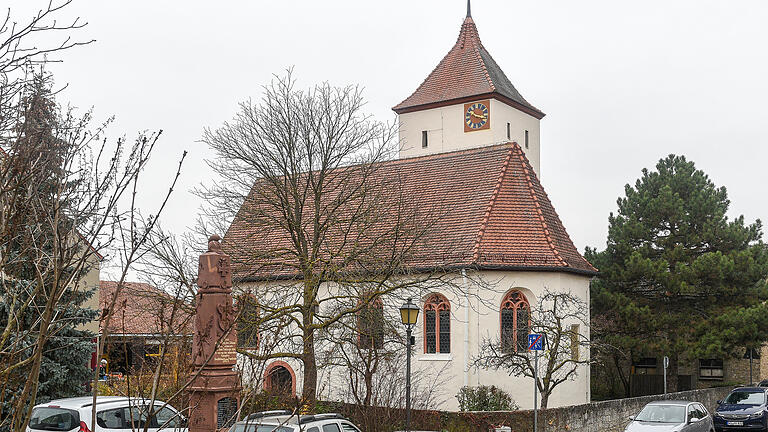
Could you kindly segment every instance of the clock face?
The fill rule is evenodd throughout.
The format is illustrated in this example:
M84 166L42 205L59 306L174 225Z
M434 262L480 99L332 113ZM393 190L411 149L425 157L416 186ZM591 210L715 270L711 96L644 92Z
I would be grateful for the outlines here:
M465 103L464 126L465 133L466 132L488 129L490 126L490 111L489 107L491 103L487 100L466 104Z

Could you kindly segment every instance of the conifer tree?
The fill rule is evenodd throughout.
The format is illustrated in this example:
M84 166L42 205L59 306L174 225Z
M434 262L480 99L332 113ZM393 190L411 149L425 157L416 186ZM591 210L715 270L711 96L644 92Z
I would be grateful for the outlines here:
M92 268L62 269L61 274L39 270L68 264L72 255L83 254L84 242L71 238L77 235L73 220L52 217L53 209L60 209L66 214L68 192L61 190L77 186L62 180L68 178L62 162L73 143L62 140L59 128L65 127L67 121L60 118L59 108L51 91L51 76L40 72L30 82L19 104L21 122L15 127L15 140L10 147L10 153L0 161L4 165L2 185L15 199L7 201L2 211L8 228L0 254L6 256L2 267L3 281L0 285L0 324L10 339L4 346L13 348L2 352L4 393L0 399L0 424L18 408L17 395L22 394L25 384L30 377L28 367L12 367L29 361L39 340L40 319L47 304L55 303L54 319L46 330L35 400L39 402L84 394L90 375L89 363L95 335L78 327L96 318L96 311L82 306L94 293L94 289L84 289L79 282L59 290L55 287L62 283L62 274L81 273L65 279L79 281ZM62 247L62 241L72 246Z
M765 282L768 271L768 250L762 242L762 226L760 220L746 225L742 215L730 221L727 214L730 203L725 187L717 187L706 174L683 156L671 155L659 161L654 171L644 170L634 185L626 185L624 197L618 199L618 213L609 215L609 231L606 251L587 250L587 258L600 269L600 276L592 284L592 309L593 337L612 349L607 352L614 358L606 364L620 369L634 359L667 355L671 358L673 376L678 361L692 363L699 359L724 358L743 355L746 347L755 348L768 340L768 287ZM618 370L629 392L627 371Z

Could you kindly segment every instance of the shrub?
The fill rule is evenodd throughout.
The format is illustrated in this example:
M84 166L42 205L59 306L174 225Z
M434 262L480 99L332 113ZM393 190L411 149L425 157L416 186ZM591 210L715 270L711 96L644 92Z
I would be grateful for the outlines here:
M479 386L475 387L463 386L456 396L458 400L461 411L511 411L519 409L509 394L494 386Z

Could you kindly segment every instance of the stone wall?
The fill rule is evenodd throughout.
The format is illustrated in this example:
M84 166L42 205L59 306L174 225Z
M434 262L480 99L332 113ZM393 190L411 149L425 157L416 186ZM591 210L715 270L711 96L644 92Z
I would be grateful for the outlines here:
M636 414L649 402L661 399L687 400L702 402L711 412L715 408L717 400L723 399L732 388L721 387L668 394L666 397L660 395L604 401L581 405L548 409L539 412L539 432L558 432L563 431L586 432L621 432L628 423L628 417ZM533 432L533 410L522 410L511 412L467 412L413 411L411 431L481 432L493 431L496 426L509 426L512 432ZM401 421L404 417L404 411L377 407L364 408L353 405L333 403L326 403L324 412L339 412L345 415L367 432L386 432L405 429Z
M594 432L621 432L629 422L628 417L636 414L649 402L661 399L689 400L703 403L710 411L714 411L717 401L722 399L731 391L730 387L703 389L669 394L665 397L660 395L604 401L585 405L548 410L545 414L545 427L540 429L540 432L569 431ZM512 429L516 431L528 431L525 429Z

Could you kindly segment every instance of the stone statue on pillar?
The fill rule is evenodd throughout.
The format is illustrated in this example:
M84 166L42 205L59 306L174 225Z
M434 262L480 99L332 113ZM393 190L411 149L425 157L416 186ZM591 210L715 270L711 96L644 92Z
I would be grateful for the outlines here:
M214 235L209 238L208 251L200 256L199 261L196 303L195 326L192 351L193 369L193 380L189 388L190 396L189 432L209 432L226 430L237 420L235 416L238 408L241 387L239 378L234 368L237 360L236 352L237 338L235 326L236 315L233 307L230 257L221 251L220 236Z

